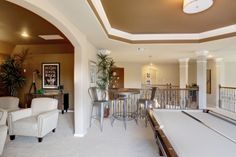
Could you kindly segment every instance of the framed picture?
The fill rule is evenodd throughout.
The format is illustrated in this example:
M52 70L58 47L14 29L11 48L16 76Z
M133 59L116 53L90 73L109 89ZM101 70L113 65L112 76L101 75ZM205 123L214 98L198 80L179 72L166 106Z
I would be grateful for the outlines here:
M42 83L43 89L58 89L58 88L60 85L60 63L42 63Z
M96 62L92 61L89 61L89 70L90 84L91 88L92 87L96 86L97 72L97 67Z

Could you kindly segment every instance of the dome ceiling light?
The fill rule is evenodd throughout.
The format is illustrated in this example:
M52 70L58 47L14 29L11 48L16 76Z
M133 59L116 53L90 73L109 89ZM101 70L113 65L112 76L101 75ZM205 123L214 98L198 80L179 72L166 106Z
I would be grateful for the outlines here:
M201 12L208 9L209 8L213 5L213 0L184 0L183 7L183 9L184 13L188 14L192 14Z

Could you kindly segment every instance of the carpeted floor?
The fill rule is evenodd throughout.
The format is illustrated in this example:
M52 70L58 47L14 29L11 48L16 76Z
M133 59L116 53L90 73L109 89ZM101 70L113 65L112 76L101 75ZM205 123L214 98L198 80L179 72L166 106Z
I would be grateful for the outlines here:
M98 123L94 123L90 129L88 130L88 134L83 138L73 137L73 113L67 113L63 115L60 114L58 127L56 133L51 133L44 137L42 144L37 142L37 138L31 137L18 137L13 141L7 140L5 148L2 157L158 157L158 149L156 145L154 140L152 131L150 127L146 128L145 129L144 124L141 120L138 125L133 121L128 122L127 129L128 130L124 130L123 123L119 121L115 121L113 127L111 127L109 118L104 121L104 129L102 133L99 129Z

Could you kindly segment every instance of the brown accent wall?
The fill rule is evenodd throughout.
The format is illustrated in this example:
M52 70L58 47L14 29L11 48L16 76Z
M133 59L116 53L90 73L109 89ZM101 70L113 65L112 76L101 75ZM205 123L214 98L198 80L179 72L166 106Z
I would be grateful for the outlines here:
M15 45L12 44L7 42L0 41L0 54L3 55L10 55L12 52L15 46Z
M74 54L72 53L66 53L62 54L29 54L25 62L24 66L26 70L25 75L27 79L26 84L19 92L19 96L21 103L21 107L25 106L24 105L24 98L26 93L28 93L32 82L32 74L35 69L39 70L41 75L42 70L41 67L42 63L51 62L59 62L60 64L60 84L65 86L64 87L64 91L69 93L69 102L70 106L69 110L74 108ZM42 87L42 79L38 78L36 82L37 89L41 89Z

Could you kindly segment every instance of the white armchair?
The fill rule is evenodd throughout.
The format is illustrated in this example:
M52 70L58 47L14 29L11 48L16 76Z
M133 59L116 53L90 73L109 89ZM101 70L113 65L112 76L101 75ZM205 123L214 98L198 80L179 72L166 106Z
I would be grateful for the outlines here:
M58 104L58 100L50 98L34 98L31 104L31 108L19 110L8 114L8 123L10 139L13 140L15 139L15 135L26 136L31 136L38 137L38 142L42 142L44 136L50 132L51 131L55 132L57 125L59 112L57 108Z
M5 97L0 97L0 108L1 108L7 111L8 112L15 111L19 109L19 98L10 96L3 96Z
M1 155L2 154L6 139L7 135L7 128L6 124L7 112L5 110L1 109L0 110L0 157Z

